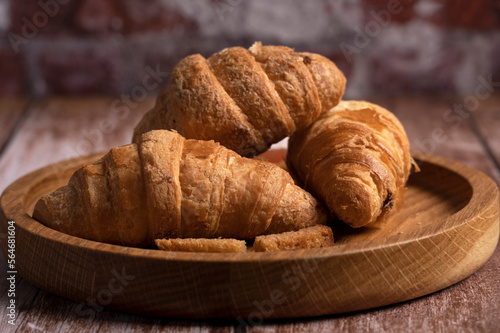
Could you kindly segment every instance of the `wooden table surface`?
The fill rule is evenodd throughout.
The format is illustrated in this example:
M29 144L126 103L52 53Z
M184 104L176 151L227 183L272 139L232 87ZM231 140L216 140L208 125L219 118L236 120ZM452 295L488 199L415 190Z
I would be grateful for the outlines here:
M7 308L9 300L7 296L8 284L6 278L7 266L5 258L0 255L0 332L107 332L111 331L128 332L231 332L236 331L255 332L288 331L303 332L500 332L500 251L498 246L491 259L472 276L446 289L424 297L399 304L360 312L306 319L265 321L261 325L242 327L235 321L183 321L165 318L150 318L103 310L96 312L95 316L82 316L82 311L78 311L78 304L44 292L20 277L16 277L16 307L19 312L14 326L8 323ZM138 102L121 99L88 98L53 98L42 100L0 100L0 192L19 177L40 167L69 158L106 150L112 147L129 143L133 127L144 112L154 104L153 98ZM500 95L480 96L482 101L472 95L443 97L423 96L410 96L383 98L372 100L394 112L405 126L413 149L439 155L457 160L483 171L500 185ZM458 111L468 103L472 108L471 112Z

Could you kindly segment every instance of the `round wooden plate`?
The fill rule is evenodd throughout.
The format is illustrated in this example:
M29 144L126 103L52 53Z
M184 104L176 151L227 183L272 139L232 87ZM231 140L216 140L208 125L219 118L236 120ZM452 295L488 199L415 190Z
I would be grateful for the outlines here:
M63 162L41 169L19 179L6 189L1 198L0 230L5 234L11 221L15 221L16 245L16 270L24 278L44 290L82 303L77 307L83 316L92 315L104 307L130 312L159 316L193 318L234 317L242 323L255 323L267 318L284 318L323 315L377 307L407 300L431 293L456 283L476 271L492 254L497 244L499 232L499 193L496 184L484 174L462 164L436 156L415 155L422 171L410 177L405 206L383 224L353 230L341 224L333 225L336 245L328 248L287 252L223 254L166 252L158 250L116 246L80 239L49 229L30 217L33 207L40 197L67 183L70 176L80 165L97 159L100 155L92 155ZM2 250L7 254L7 237L2 237Z

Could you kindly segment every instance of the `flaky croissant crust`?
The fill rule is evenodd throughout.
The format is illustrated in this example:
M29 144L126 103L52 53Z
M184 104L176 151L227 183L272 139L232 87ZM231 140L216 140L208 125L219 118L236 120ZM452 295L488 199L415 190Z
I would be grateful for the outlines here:
M290 138L287 159L287 164L292 174L312 193L324 202L332 214L354 227L360 227L384 219L390 211L402 205L406 182L413 162L409 150L409 143L402 125L391 112L375 104L359 101L342 101L335 107L321 115L319 119L308 128L297 132Z
M263 46L258 42L247 50L241 47L231 47L214 54L207 59L198 54L189 56L180 61L172 70L169 84L159 94L154 109L147 113L135 129L133 141L137 143L142 133L155 129L174 129L186 138L214 140L244 156L254 156L267 150L270 145L311 124L320 114L338 104L344 92L345 86L345 77L331 61L320 55L312 53L300 53L284 46Z
M41 198L36 205L33 217L48 226L71 235L102 242L133 246L153 246L156 238L212 238L217 237L247 239L263 234L296 230L313 225L326 222L326 215L321 206L311 195L294 184L289 174L272 163L245 158L213 141L187 140L175 132L159 130L145 133L138 144L131 144L113 149L100 160L82 167L75 172L67 185Z

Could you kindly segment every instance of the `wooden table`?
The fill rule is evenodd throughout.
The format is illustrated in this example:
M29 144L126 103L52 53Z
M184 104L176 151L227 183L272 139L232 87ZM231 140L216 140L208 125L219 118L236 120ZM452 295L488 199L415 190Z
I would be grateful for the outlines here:
M500 332L500 251L498 247L491 259L473 275L457 284L434 294L392 306L348 314L292 320L266 321L261 325L241 328L236 321L181 321L174 319L143 317L103 310L96 312L95 316L82 316L78 304L44 292L18 276L16 282L16 305L19 313L14 326L7 323L8 285L6 278L7 266L5 258L0 255L0 332L77 332L81 331L102 332L112 331L123 332L139 331L144 332L230 332L234 331L261 332L275 331L328 332ZM154 104L153 98L138 102L107 98L51 98L43 100L0 100L0 192L20 176L41 167L64 159L106 150L112 147L129 143L133 127L144 112ZM373 101L386 107L397 115L407 130L413 149L440 155L460 161L483 171L500 185L500 95L483 97L478 106L474 102L480 100L472 95L443 97L413 96L380 98ZM458 111L468 103L473 108L473 112Z

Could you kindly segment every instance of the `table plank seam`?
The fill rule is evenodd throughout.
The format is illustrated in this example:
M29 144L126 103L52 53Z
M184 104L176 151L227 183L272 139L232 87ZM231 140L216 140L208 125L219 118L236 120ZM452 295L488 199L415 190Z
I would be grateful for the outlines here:
M0 159L1 159L6 149L12 141L22 127L24 123L28 120L36 106L40 101L36 99L30 99L25 107L23 108L21 117L17 120L16 124L12 128L12 129L4 143L0 147Z
M495 155L491 146L485 136L483 132L480 128L474 116L467 118L467 123L471 129L478 139L480 143L483 147L487 155L490 159L497 170L500 174L500 161Z
M40 288L36 287L36 291L34 296L31 299L29 303L26 303L21 306L23 306L29 309L31 309L31 306L34 301L42 291ZM20 322L17 322L16 320L16 330L13 332L17 333L20 328L25 321L27 317L25 314L22 318ZM22 277L19 279L24 280ZM27 282L29 283L30 282L26 281ZM19 320L19 317L18 318Z

